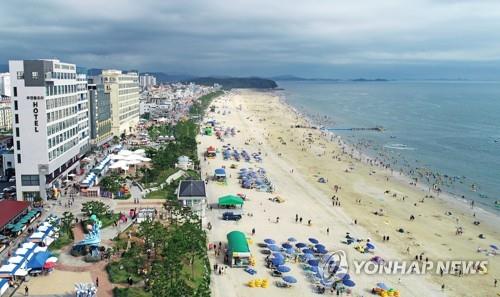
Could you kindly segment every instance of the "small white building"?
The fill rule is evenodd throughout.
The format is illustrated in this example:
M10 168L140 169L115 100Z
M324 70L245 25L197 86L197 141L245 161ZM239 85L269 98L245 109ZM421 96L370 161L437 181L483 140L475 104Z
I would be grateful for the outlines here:
M205 184L205 182L201 180L184 180L180 181L177 193L178 198L179 202L181 202L183 206L191 208L193 212L198 214L202 220L205 216L205 207L207 199Z
M175 165L176 168L179 168L183 170L194 170L194 165L192 161L189 157L185 156L181 156L177 158L179 159Z

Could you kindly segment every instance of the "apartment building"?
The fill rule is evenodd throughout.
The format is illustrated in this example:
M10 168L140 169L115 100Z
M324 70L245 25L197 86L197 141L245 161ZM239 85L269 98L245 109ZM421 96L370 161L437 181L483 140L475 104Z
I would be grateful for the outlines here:
M114 136L120 136L132 132L135 128L139 121L139 78L137 72L123 72L119 70L103 70L101 76L102 82L104 86L104 93L109 95L111 106L112 132Z
M113 138L112 130L111 107L110 94L104 92L104 85L101 83L94 83L95 79L89 79L88 82L89 99L90 107L90 141L92 146L100 146Z

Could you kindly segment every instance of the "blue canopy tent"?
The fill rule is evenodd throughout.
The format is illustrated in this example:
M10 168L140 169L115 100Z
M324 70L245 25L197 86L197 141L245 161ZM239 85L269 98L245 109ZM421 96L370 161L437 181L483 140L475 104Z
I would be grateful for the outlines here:
M49 252L41 252L34 254L34 255L31 259L27 264L27 268L35 269L40 270L42 269L47 259L51 257L53 255Z

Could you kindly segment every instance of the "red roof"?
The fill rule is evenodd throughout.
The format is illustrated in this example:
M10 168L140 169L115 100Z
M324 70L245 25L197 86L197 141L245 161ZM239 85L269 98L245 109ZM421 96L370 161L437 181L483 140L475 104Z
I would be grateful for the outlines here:
M0 200L0 229L5 228L3 227L9 223L21 213L25 211L29 206L29 203L25 201L6 200L2 200L1 202Z

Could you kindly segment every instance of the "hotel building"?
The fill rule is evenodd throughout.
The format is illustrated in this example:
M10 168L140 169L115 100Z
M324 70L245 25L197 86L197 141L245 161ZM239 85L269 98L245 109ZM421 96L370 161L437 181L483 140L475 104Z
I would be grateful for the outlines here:
M12 92L12 102L14 147L14 154L16 174L17 199L31 201L38 196L45 200L52 195L56 194L69 173L79 169L79 160L89 147L89 105L86 76L82 74L77 74L75 65L61 62L57 60L15 60L9 62Z
M94 79L89 79L88 84L90 108L90 141L92 146L100 146L113 138L112 130L111 107L110 98L110 94L104 92L104 85L94 83Z
M101 76L102 82L104 86L104 93L109 95L111 106L112 132L114 136L119 136L132 132L139 121L139 80L137 72L124 72L117 70L103 70Z

